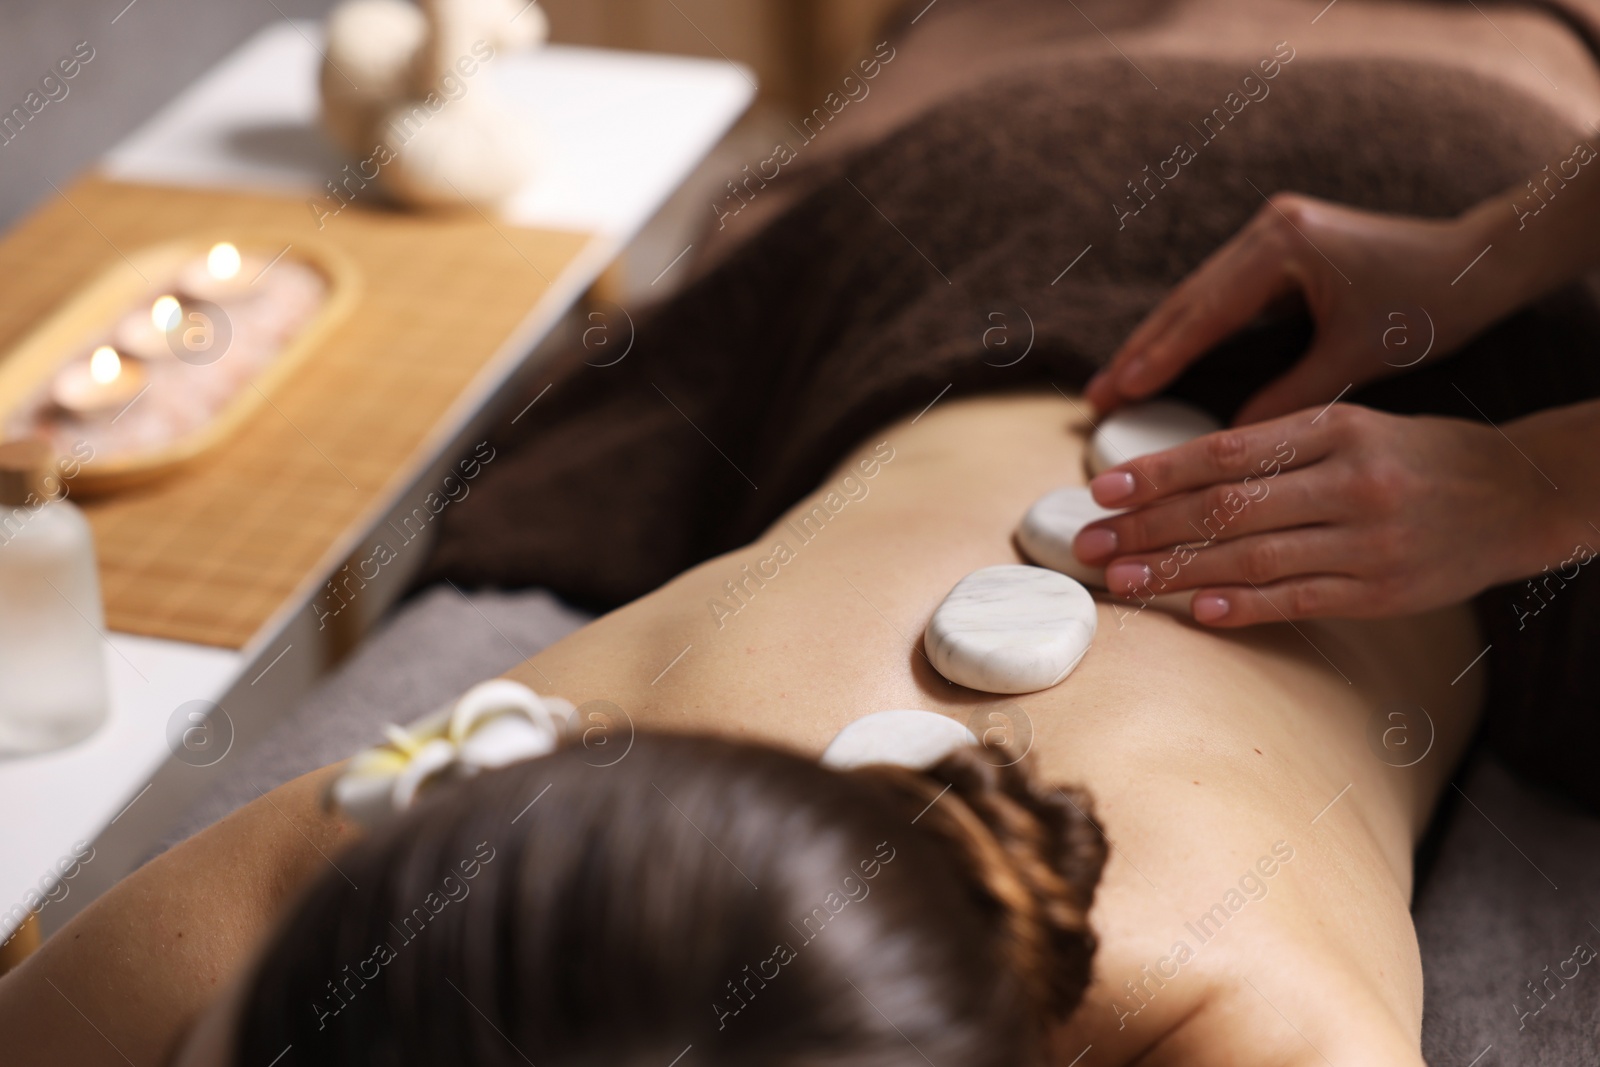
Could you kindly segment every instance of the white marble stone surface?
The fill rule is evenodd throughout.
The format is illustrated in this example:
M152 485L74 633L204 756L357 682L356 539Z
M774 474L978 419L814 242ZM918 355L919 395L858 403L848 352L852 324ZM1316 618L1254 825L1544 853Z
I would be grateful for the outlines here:
M922 710L888 710L867 715L849 724L838 733L820 758L824 766L840 770L875 764L891 764L921 770L927 770L958 748L978 745L978 740L966 726L953 718Z
M1017 547L1034 563L1066 575L1090 587L1103 589L1106 585L1104 568L1087 565L1078 560L1072 549L1075 538L1086 525L1117 514L1117 510L1103 508L1095 502L1086 486L1068 486L1053 491L1040 498L1025 515L1016 532Z
M1085 455L1089 476L1093 477L1106 470L1142 456L1166 450L1223 428L1221 424L1200 409L1178 401L1157 400L1120 409L1102 421L1092 437Z
M1032 693L1060 683L1076 666L1092 644L1097 624L1096 605L1086 588L1076 580L1045 568L1017 565L1001 565L980 569L960 581L935 611L924 635L924 646L932 666L950 681L980 691L1005 694Z
M1033 563L1062 573L1093 589L1106 590L1105 570L1080 562L1072 552L1073 541L1084 526L1121 512L1102 508L1095 503L1087 487L1065 487L1040 498L1025 516L1016 533L1017 546ZM1122 611L1135 611L1144 606L1182 616L1189 616L1193 591L1182 591L1122 602Z

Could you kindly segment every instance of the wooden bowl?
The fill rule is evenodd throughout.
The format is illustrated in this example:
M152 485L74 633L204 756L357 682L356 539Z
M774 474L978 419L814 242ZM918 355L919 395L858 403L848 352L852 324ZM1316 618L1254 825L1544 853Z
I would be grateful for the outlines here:
M360 270L345 253L327 244L305 240L302 234L258 232L202 234L143 248L119 258L60 305L0 359L0 426L34 401L48 380L76 355L111 337L120 319L142 302L179 288L177 279L183 266L205 256L216 243L226 240L236 245L247 260L270 261L282 253L321 273L327 286L321 306L295 335L285 340L269 364L239 387L206 424L158 447L100 457L82 465L72 484L72 492L92 495L113 491L161 478L202 457L227 439L261 407L267 395L294 373L356 305L361 287Z

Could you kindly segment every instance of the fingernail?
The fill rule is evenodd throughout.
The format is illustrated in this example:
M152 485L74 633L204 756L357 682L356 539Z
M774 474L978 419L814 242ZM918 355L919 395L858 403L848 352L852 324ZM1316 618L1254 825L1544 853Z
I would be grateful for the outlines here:
M1192 615L1195 620L1201 622L1211 622L1219 620L1228 614L1230 610L1230 604L1226 598L1216 594L1207 594L1194 597L1191 606Z
M1148 587L1153 578L1153 573L1146 564L1134 562L1120 562L1112 565L1106 570L1106 583L1109 590L1120 595L1132 595Z
M1134 476L1127 472L1112 471L1100 475L1088 482L1091 492L1096 501L1103 506L1113 506L1133 496L1136 486Z
M1113 529L1097 527L1083 530L1077 537L1074 543L1074 552L1083 562L1094 563L1106 559L1115 554L1118 546L1118 537Z

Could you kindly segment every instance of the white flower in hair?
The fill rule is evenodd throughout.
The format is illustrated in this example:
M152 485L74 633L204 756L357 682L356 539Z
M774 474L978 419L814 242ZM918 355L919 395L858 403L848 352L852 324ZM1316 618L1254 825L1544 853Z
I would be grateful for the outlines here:
M437 781L458 779L552 752L568 731L574 705L559 697L540 696L520 683L500 678L473 687L456 702L405 727L386 726L387 742L357 754L331 788L329 799L334 808L365 826L374 827L408 808L422 789Z

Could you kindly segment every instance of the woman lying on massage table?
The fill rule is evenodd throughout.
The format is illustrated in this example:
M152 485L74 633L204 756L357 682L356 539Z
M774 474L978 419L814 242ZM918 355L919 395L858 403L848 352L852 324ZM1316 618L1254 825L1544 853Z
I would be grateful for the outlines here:
M1174 616L1104 601L1096 645L1060 686L1004 701L946 684L922 657L918 635L947 590L974 569L1017 560L1011 535L1026 508L1081 469L1083 412L1047 384L1081 380L1173 285L1279 188L1409 214L1455 215L1570 148L1579 123L1493 75L1511 13L1458 5L1203 4L1138 47L1132 22L1190 5L1122 5L1089 24L1074 4L949 0L923 10L866 105L799 144L820 182L664 313L661 330L573 385L570 418L558 387L468 502L447 512L443 573L484 583L567 584L619 602L685 573L533 658L516 675L540 693L623 708L640 734L621 760L580 747L424 795L414 811L367 841L322 806L337 767L291 782L152 862L100 899L0 985L0 1029L15 1064L481 1064L842 1062L848 1064L1419 1064L1422 980L1409 911L1413 847L1475 723L1484 671L1461 672L1485 648L1464 608L1364 624L1319 620L1215 632ZM969 754L924 774L828 771L811 762L844 725L879 710L919 707L954 717L1027 752L1033 787ZM1351 439L1352 410L1336 407L1247 455L1275 506L1287 473ZM1000 308L1027 310L1039 343L1025 359L986 361L976 339ZM936 106L892 108L894 78L948 85L987 24L990 61ZM822 162L856 117L884 118L883 140L835 176ZM1143 204L1126 189L1192 139L1204 154ZM1530 4L1522 19L1596 83L1590 55ZM1253 21L1219 54L1205 33L1211 7ZM1482 35L1467 68L1406 58L1461 42L1460 31ZM750 224L782 191L742 177L756 206L729 225ZM860 448L824 479L811 467L855 441ZM705 442L746 460L759 494ZM707 527L742 532L703 552ZM1395 759L1394 729L1417 751Z
M1048 390L948 401L872 436L788 516L746 547L709 561L531 658L512 675L541 693L624 708L639 734L602 752L581 746L425 793L400 821L368 838L323 809L334 766L285 785L145 866L81 914L0 985L0 1023L12 1065L251 1065L680 1063L1007 1064L1419 1064L1423 986L1409 909L1413 848L1476 720L1474 676L1451 682L1481 646L1465 609L1373 623L1310 622L1217 633L1163 612L1101 603L1098 639L1074 674L1051 690L1002 700L949 684L929 667L917 636L950 586L976 568L1017 561L1011 533L1029 504L1083 466L1083 405ZM898 769L826 770L813 761L842 726L892 707L938 711L1027 753L1028 780L992 749L970 749L925 773ZM1347 429L1338 409L1261 456L1262 486ZM1373 732L1411 727L1416 759L1380 758ZM732 582L746 589L737 612L708 610ZM825 525L807 518L842 499Z

